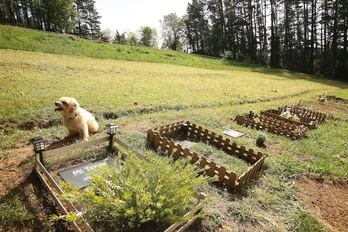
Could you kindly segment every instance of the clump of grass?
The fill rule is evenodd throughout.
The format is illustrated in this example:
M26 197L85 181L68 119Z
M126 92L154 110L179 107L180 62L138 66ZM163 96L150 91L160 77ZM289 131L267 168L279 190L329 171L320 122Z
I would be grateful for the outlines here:
M252 198L248 197L250 198L245 198L241 201L240 202L236 202L231 206L229 208L229 212L231 215L232 216L237 219L238 222L256 222L258 218L257 211L256 206L257 208L257 204Z
M2 226L1 226L5 231L8 229L16 228L20 228L24 226L31 226L35 218L35 216L26 206L23 200L15 191L10 191L9 196L9 198L5 201L7 202L1 202L0 207L0 222Z
M319 222L317 218L316 218L307 210L301 208L297 208L291 217L290 223L291 222L290 226L290 230L293 231L323 231L321 232L327 231L327 230L324 225L323 225Z

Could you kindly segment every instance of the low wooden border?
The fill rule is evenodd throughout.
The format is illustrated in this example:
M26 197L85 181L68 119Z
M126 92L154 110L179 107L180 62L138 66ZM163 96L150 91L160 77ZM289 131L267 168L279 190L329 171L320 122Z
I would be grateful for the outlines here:
M40 155L36 154L35 162L35 166L34 168L36 173L46 189L47 189L50 195L63 216L67 215L69 212L73 212L79 214L81 213L76 208L70 201L66 200L61 200L60 197L64 192L59 185L54 179L44 165L40 161ZM186 218L191 217L187 222L177 222L175 223L165 230L165 232L183 231L189 227L197 218L197 213L202 210L205 205L207 201L207 196L203 193L197 193L193 195L198 201L197 206L183 216ZM42 154L44 158L49 158L54 156L58 156L63 153L72 152L77 149L86 148L90 146L109 141L109 137L105 137L100 139L78 144L75 144L61 148L45 151ZM77 232L95 232L88 223L84 222L85 223L70 222L72 229ZM113 144L116 144L122 147L131 153L136 155L139 159L144 159L143 155L131 148L125 143L114 136L113 139ZM55 163L59 161L65 161L78 158L82 158L87 152L83 152L79 154L74 154L68 157L64 157L56 159ZM102 148L108 149L109 145Z
M230 189L240 188L245 182L256 175L257 171L259 171L264 163L265 157L261 152L256 152L251 149L247 150L244 146L239 146L235 143L232 143L228 138L224 139L221 135L218 135L189 122L182 122L184 121L148 130L147 139L149 147L163 154L171 155L176 159L183 157L191 157L190 163L198 165L201 169L205 170L205 174L212 177L217 175L219 183ZM226 170L226 168L222 166L218 166L215 162L209 160L205 157L191 151L187 148L183 149L181 145L173 142L169 138L175 136L183 136L187 139L197 139L224 151L229 155L232 155L242 159L251 164L251 167L244 173L238 177L235 172Z
M295 105L293 106L287 106L281 107L278 109L282 112L288 111L292 114L296 114L299 118L305 118L308 120L312 120L316 122L318 124L325 122L325 120L330 118L331 116L331 115L321 112L314 110L301 107L299 105Z
M348 104L348 99L344 99L344 98L337 97L334 95L326 95L325 98L326 100L333 101L341 102L347 104Z
M285 118L281 116L282 112L285 112L278 109L269 109L271 110L261 111L260 110L260 115L278 120L283 121L287 123L292 124L299 126L301 125L305 126L310 129L315 129L316 127L317 121L311 118L305 117L306 116L301 116L299 117L299 121L297 121Z
M246 127L250 127L257 130L264 130L275 134L284 136L288 137L292 139L298 139L302 137L306 132L307 131L307 127L300 125L293 124L281 119L270 118L265 116L254 114L242 114L237 116L236 115L235 120L238 124L243 125Z

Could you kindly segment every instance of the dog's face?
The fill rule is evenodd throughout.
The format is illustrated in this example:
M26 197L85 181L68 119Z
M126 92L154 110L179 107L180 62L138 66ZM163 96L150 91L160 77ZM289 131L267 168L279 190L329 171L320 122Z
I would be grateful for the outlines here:
M55 111L59 111L60 112L64 115L66 115L70 113L72 113L78 109L79 105L79 104L75 98L65 97L63 97L58 100L60 101L55 102L55 106L57 106L57 108L55 108Z

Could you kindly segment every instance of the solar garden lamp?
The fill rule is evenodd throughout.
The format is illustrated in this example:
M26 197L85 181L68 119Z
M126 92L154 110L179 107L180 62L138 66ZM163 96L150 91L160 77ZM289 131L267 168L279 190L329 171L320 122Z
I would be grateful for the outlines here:
M33 144L35 153L38 154L39 154L39 159L42 165L43 163L44 165L43 156L42 152L46 150L46 145L48 141L41 137L37 137L33 138L29 141Z
M118 126L112 123L110 123L106 124L107 135L108 134L109 136L109 149L111 152L113 145L113 139L115 134L116 136L116 130L118 127Z
M181 128L183 135L188 136L189 128L187 123L183 123L185 124L182 124Z

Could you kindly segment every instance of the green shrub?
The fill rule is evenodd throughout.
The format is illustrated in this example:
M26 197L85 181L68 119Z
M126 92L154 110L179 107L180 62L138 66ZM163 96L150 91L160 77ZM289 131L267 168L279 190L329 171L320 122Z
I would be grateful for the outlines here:
M261 132L262 133L259 133L256 139L256 145L260 147L264 146L264 144L266 140L266 138L267 138L265 134Z
M87 220L97 231L128 231L132 229L151 224L153 231L162 229L166 226L178 221L185 220L182 216L194 207L193 196L194 192L207 185L207 180L202 176L198 176L198 171L194 165L188 164L188 160L184 159L173 162L171 158L162 158L156 157L149 161L141 160L130 154L123 166L116 161L119 171L115 168L111 168L107 165L100 167L96 171L91 174L91 184L83 191L77 189L65 184L64 187L67 191L64 197L68 199L82 208L83 215L83 219Z

